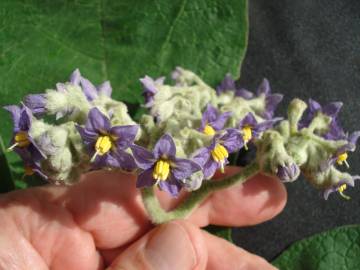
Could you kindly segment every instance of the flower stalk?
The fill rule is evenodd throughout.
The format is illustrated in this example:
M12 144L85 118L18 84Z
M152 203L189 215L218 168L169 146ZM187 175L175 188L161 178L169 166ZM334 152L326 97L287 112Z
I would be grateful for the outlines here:
M173 210L167 211L162 208L154 191L154 187L149 187L141 189L141 194L144 205L149 217L153 224L161 224L177 219L183 219L188 218L199 205L212 193L219 190L233 186L233 185L243 183L259 172L259 167L257 163L252 163L244 168L239 173L221 180L212 180L204 182L201 188L195 191L193 191L175 208Z

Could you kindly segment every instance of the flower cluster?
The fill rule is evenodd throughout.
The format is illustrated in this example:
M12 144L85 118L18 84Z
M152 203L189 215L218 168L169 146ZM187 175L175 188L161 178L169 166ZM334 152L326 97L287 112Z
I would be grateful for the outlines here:
M140 188L156 186L173 196L177 196L182 189L192 191L201 188L204 181L210 181L217 171L224 173L232 154L253 144L257 150L256 162L264 173L275 175L285 182L291 182L297 179L301 173L315 186L324 190L325 200L333 192L338 192L345 198L344 190L360 177L338 171L338 166L349 166L347 161L348 153L354 151L360 132L355 132L349 135L341 128L337 116L342 104L337 102L323 107L314 100L309 100L309 105L298 99L292 100L288 112L288 119L274 117L276 108L283 98L282 94L272 94L268 79L263 79L255 94L239 86L228 73L215 90L192 72L178 67L172 74L173 84L165 84L165 77L154 79L148 76L139 79L143 87L144 105L148 110L137 124L129 115L125 104L112 98L112 87L108 81L96 86L83 76L77 68L72 74L68 82L55 84L55 89L49 89L44 93L27 95L20 106L13 105L4 107L11 114L14 126L12 140L8 149L15 151L24 162L26 176L35 173L52 182L70 184L76 181L83 172L96 169L117 169L138 174L136 186ZM50 117L54 118L51 124L47 121Z

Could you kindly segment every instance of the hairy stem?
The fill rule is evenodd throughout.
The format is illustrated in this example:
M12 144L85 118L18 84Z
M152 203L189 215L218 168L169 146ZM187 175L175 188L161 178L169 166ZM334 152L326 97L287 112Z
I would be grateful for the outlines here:
M226 188L238 183L243 183L252 176L259 172L259 168L257 162L249 165L242 169L242 171L237 174L218 181L205 181L200 189L192 192L190 194L187 198L174 209L168 212L163 209L160 204L154 192L154 187L144 188L141 190L142 198L143 202L151 220L155 224L160 224L168 222L175 219L180 219L187 218L205 199L208 195L215 191Z

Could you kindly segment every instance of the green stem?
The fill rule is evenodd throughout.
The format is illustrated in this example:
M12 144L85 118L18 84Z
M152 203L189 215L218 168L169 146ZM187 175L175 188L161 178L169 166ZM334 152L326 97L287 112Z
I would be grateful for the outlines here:
M226 188L238 183L243 183L252 176L259 172L259 168L257 162L249 165L242 169L242 171L237 174L218 181L204 181L202 187L199 189L190 193L190 194L179 206L172 210L168 212L163 209L160 204L154 192L154 187L144 188L141 190L142 198L143 202L151 220L155 224L160 224L168 222L175 219L183 219L188 217L205 199L209 194L215 191Z

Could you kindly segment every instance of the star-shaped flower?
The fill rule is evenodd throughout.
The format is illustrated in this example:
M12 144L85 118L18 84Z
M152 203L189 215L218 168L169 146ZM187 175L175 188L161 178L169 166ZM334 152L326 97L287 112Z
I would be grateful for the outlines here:
M208 135L215 135L216 131L222 130L226 122L231 115L231 112L219 113L217 109L210 104L208 104L205 111L204 111L201 122L201 125L199 129L202 132Z
M154 185L158 185L160 189L165 191L176 197L184 185L184 181L194 173L202 169L196 162L186 159L176 157L176 147L172 138L169 134L165 134L157 141L152 152L140 146L136 145L131 146L132 151L137 164L143 171L139 174L136 186L139 188L144 187L149 187Z

